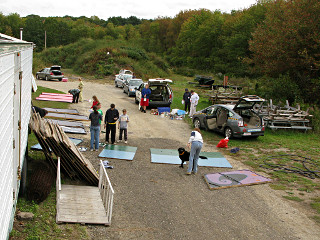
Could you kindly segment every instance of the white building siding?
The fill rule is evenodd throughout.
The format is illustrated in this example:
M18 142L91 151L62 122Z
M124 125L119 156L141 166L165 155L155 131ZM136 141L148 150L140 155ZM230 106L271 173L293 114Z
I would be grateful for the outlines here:
M31 111L32 66L33 48L32 44L0 34L1 38L8 39L7 41L0 40L0 145L1 149L0 152L0 240L7 239L11 230L20 184L20 174L19 170L21 170L24 162L25 152L27 147L28 135L28 127ZM19 120L21 123L19 129Z
M0 125L1 129L0 134L0 145L1 149L0 154L0 181L1 185L0 190L1 201L0 208L0 223L1 221L0 229L0 239L6 239L10 225L10 221L12 212L13 202L13 194L12 190L13 180L13 169L12 165L13 155L13 109L14 87L14 80L13 76L14 72L14 58L13 54L0 57L0 107Z

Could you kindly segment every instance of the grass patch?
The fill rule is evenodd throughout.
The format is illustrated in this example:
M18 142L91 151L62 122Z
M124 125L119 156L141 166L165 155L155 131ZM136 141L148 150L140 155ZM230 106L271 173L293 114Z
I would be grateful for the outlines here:
M304 200L296 196L283 196L283 198L294 201L300 202L304 201Z
M287 190L287 186L279 184L271 184L269 185L272 189L277 190Z

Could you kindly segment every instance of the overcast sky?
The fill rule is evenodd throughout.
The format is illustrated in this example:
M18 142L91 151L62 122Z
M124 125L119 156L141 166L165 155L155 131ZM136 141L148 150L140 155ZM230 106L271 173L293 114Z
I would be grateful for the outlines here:
M23 17L33 13L44 17L51 16L63 16L67 15L76 17L81 16L85 16L89 17L93 16L97 16L102 19L106 20L110 17L115 16L119 16L126 17L135 16L139 18L152 19L162 16L172 17L179 13L179 11L183 10L205 8L213 11L216 10L220 10L223 12L229 12L232 10L237 10L250 7L253 4L255 4L256 0L158 0L156 1L146 0L73 0L73 1L67 0L0 0L0 12L6 15L13 13L17 13Z

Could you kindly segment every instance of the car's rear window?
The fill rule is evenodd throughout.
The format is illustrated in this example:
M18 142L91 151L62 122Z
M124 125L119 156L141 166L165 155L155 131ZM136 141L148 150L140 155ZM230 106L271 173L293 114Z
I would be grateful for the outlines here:
M134 86L141 86L139 85L143 82L140 80L131 80L129 83L129 85Z

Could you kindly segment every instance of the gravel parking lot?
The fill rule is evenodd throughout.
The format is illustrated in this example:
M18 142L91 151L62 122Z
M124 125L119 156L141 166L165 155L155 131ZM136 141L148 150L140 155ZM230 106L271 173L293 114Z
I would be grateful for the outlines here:
M113 102L120 113L123 108L127 109L130 120L128 132L128 145L138 147L135 157L133 161L111 160L114 169L107 170L115 191L112 223L110 227L87 225L88 234L94 240L105 239L248 239L303 239L314 240L319 239L320 228L304 214L290 205L279 196L267 184L248 187L233 188L214 191L209 190L203 178L204 174L224 171L228 169L200 167L198 175L185 176L186 168L182 169L176 165L154 164L150 162L150 148L176 149L181 146L185 147L189 137L191 129L189 125L183 121L173 120L139 112L133 98L129 98L119 88L115 88L112 83L102 84L84 81L84 99L90 99L95 94L103 105L102 109L104 113ZM36 81L39 85L67 92L70 89L77 87L78 82ZM70 108L77 108L82 114L89 115L90 102L85 101L77 104L72 104ZM85 152L84 154L98 170L99 160L97 152ZM249 169L235 159L227 157L234 169ZM214 145L204 143L203 151L218 151ZM89 146L90 134L84 137L84 142L81 146ZM99 137L104 140L104 133Z

